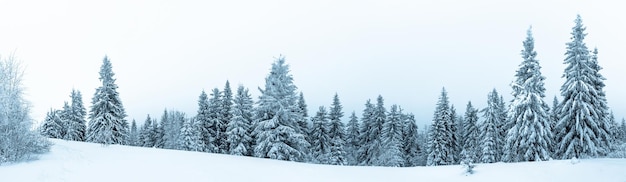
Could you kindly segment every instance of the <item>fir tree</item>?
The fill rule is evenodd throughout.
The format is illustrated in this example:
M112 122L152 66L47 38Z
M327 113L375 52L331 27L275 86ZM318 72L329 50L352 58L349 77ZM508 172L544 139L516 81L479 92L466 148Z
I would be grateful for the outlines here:
M138 146L139 132L137 126L136 121L133 119L131 123L129 138L129 140L128 144L132 146Z
M501 100L497 92L494 88L494 90L488 94L488 106L482 110L483 114L484 120L481 126L481 132L480 136L481 140L481 162L486 163L490 163L497 162L499 157L500 151L498 151L498 144L500 139L499 128L498 130L499 123L503 122L501 117L499 100Z
M240 85L237 90L236 95L234 99L233 116L231 120L228 125L227 132L227 140L229 148L229 154L234 155L238 155L249 156L252 148L251 126L253 118L253 102L251 97L247 89Z
M448 131L450 131L451 135L450 145L452 149L452 156L451 154L453 164L457 164L461 161L459 161L459 157L461 150L461 148L459 140L460 137L458 132L457 129L458 117L456 113L456 109L453 104L451 104L450 109L451 121L447 124L446 125Z
M434 114L433 123L429 131L427 153L427 166L446 165L453 164L454 160L453 156L452 137L452 133L449 129L449 125L452 121L452 116L450 110L449 102L447 94L444 87L442 91Z
M360 131L359 144L361 145L358 151L358 155L357 159L360 165L366 166L373 165L373 161L374 157L372 156L377 156L377 151L373 150L381 144L379 138L377 138L377 131L379 131L383 128L379 128L374 125L374 110L375 110L374 106L369 99L368 99L365 105L365 108L362 114L362 119L361 117L362 122Z
M475 109L471 103L472 102L468 102L466 109L465 116L465 121L463 127L463 134L462 138L464 139L463 144L463 148L461 156L468 162L474 163L479 161L479 155L482 153L480 144L480 132L478 126L478 109Z
M233 115L232 111L233 103L233 94L230 85L229 81L226 81L224 89L222 93L221 116L222 121L221 122L220 133L222 134L220 140L221 142L222 140L222 144L220 147L222 153L230 153L230 148L228 140L228 134L226 133L228 129L229 123L232 119Z
M212 134L211 137L215 139L213 144L217 147L216 153L225 153L226 151L225 144L226 142L224 138L225 134L224 130L221 128L225 128L222 111L222 92L220 92L218 88L214 88L210 96L208 103L209 112L208 116L209 120L209 129Z
M298 121L299 127L301 131L307 131L308 126L308 122L307 118L309 117L308 115L308 111L306 102L302 92L300 92L299 95L297 102L298 111L303 117L303 119Z
M419 137L418 126L417 126L415 118L413 114L402 114L403 126L403 145L402 143L403 149L403 155L405 163L404 167L405 166L410 167L419 165L421 149L418 139Z
M63 131L64 129L63 122L59 115L60 115L61 111L51 109L47 114L42 126L41 125L40 131L41 129L41 134L45 137L62 139L63 137Z
M61 139L68 140L72 140L72 141L78 137L78 133L74 131L75 124L71 121L72 117L72 111L70 107L68 101L64 102L64 105L62 110L60 110L60 114L59 117L61 118L62 124L62 130L63 130Z
M344 132L345 128L343 123L340 119L344 116L342 110L343 108L340 102L339 98L337 94L334 94L333 100L328 117L330 121L329 126L329 134L331 147L330 154L330 164L335 165L347 165L346 153L345 144L345 134Z
M154 147L157 148L164 148L165 144L164 133L165 133L163 125L165 120L167 120L167 111L165 110L163 115L162 116L160 124L159 123L156 119L153 119L152 124L154 125L152 126L154 141Z
M310 143L313 160L314 163L325 164L330 164L331 138L329 128L328 114L325 107L321 106L316 114L312 119L312 127L309 135L311 138L311 143Z
M199 131L201 135L201 140L203 143L202 147L204 147L201 151L213 153L217 152L218 150L216 143L217 129L216 131L213 123L213 121L210 117L210 112L211 114L208 97L205 91L202 91L199 97L198 104L198 111L196 117L197 122L199 123L200 129Z
M200 129L199 123L194 119L192 118L190 119L185 119L184 118L182 127L180 129L178 140L179 149L181 150L190 151L202 151L203 147L202 145L204 144L201 139L201 135L198 129Z
M347 161L348 165L358 165L358 161L357 159L358 153L358 149L360 145L359 141L360 131L359 122L357 117L354 111L353 111L348 122L346 130L346 145Z
M148 147L153 147L155 142L154 139L155 141L154 131L152 125L152 120L150 117L150 115L147 115L147 117L145 121L144 120L144 124L141 129L139 136L139 140L140 144L139 146Z
M622 141L622 142L626 142L626 119L624 118L622 118L622 121L620 127L621 135L620 133Z
M527 33L527 39L523 42L524 48L521 52L522 58L524 59L516 73L516 80L511 84L514 91L514 99L511 105L509 113L510 113L508 120L512 125L507 134L503 160L509 162L549 160L550 156L550 148L553 136L550 124L550 117L548 112L549 106L544 102L545 92L544 83L545 77L542 76L540 69L539 61L535 58L537 54L534 50L534 40L530 28Z
M114 74L112 70L112 66L110 60L105 55L100 71L100 80L102 84L96 91L92 100L92 104L89 115L90 120L87 130L87 136L86 140L90 142L106 144L125 144L128 136L128 124L125 118L126 114L125 110L119 97L119 93L117 91L118 86L115 83Z
M71 140L80 141L85 141L86 123L85 116L86 118L87 113L85 107L83 106L82 95L80 91L76 90L72 90L70 97L71 97L71 115L70 119L72 124L73 122L72 128L75 137L72 137Z
M556 127L557 138L559 142L556 152L557 156L563 159L574 158L583 158L600 156L608 153L610 137L610 131L607 117L606 102L603 91L600 89L605 85L601 84L603 79L598 72L599 68L596 61L591 58L588 50L584 42L586 34L580 15L578 15L575 21L575 25L572 29L571 38L572 41L567 43L566 58L564 62L567 66L563 76L566 80L561 89L561 95L563 99L559 109L559 121Z
M260 89L261 95L259 98L256 116L257 120L257 124L254 131L256 134L256 145L254 149L254 156L258 157L292 161L302 161L306 157L309 144L306 140L303 132L298 132L298 121L303 119L303 115L298 112L297 103L296 87L293 83L293 78L289 73L289 66L285 64L285 57L280 57L273 63L271 71L266 80L265 89Z
M404 166L405 162L403 154L403 146L402 148L403 140L403 126L402 115L399 110L397 105L392 105L387 119L383 126L381 133L381 140L384 146L380 156L378 158L378 163L384 166L399 167Z

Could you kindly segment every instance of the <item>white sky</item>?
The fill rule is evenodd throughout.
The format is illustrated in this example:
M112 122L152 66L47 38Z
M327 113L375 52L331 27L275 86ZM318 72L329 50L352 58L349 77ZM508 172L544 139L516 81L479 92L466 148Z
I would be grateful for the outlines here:
M365 0L353 1L318 0L314 1L162 1L154 0L132 1L124 0L102 1L55 1L3 0L0 4L0 56L13 54L26 65L25 84L35 120L40 121L51 107L61 108L64 101L69 101L70 89L75 88L83 92L83 100L88 108L96 87L99 86L98 73L104 54L111 58L120 94L129 117L143 123L146 113L159 118L164 108L180 110L195 116L199 92L217 87L222 89L226 80L230 80L234 90L239 83L250 88L255 99L275 57L285 55L299 90L304 92L311 114L321 105L329 105L335 92L339 93L346 115L355 110L359 117L366 99L375 100L378 94L384 95L386 105L399 104L408 112L414 113L421 124L430 123L441 88L445 86L459 113L464 113L467 101L471 100L476 107L485 107L488 91L496 88L507 100L511 99L509 85L521 60L520 52L527 28L532 25L538 57L546 80L547 102L552 103L552 97L560 94L565 46L568 41L576 14L581 14L588 34L586 41L589 48L599 47L599 64L605 68L601 72L606 78L607 100L619 119L626 115L626 87L622 83L626 75L623 68L626 25L623 20L626 15L618 1L487 1L483 0L461 1L400 1L396 0L376 1Z

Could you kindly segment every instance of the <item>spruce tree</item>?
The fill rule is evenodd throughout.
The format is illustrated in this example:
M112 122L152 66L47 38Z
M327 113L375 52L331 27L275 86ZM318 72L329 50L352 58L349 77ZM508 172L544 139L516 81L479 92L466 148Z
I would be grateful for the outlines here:
M499 128L498 130L499 123L503 122L501 117L500 108L500 97L495 89L488 94L488 106L482 110L483 116L485 119L481 125L481 132L480 136L481 140L481 162L486 163L493 163L499 161L500 150L498 152L498 144L500 139Z
M127 141L128 133L127 128L128 124L125 118L126 114L117 90L118 87L115 83L114 74L112 70L112 66L110 60L105 55L100 71L100 80L102 84L101 86L97 88L92 101L92 105L89 114L89 124L87 130L87 136L86 140L90 142L106 144L123 144Z
M161 118L161 122L160 123L155 119L153 119L152 124L153 124L152 129L153 129L154 145L155 148L164 148L165 144L165 138L164 140L165 134L164 127L163 125L167 119L167 110L164 110L164 112Z
M210 117L210 112L211 114L208 97L205 91L202 91L199 97L198 104L198 109L196 117L195 117L200 127L201 140L203 143L202 147L204 147L201 151L212 153L216 153L218 150L216 143L217 130L214 129L213 121Z
M452 116L450 110L449 100L445 88L442 91L434 113L433 123L429 131L427 149L427 166L448 165L453 164L454 160L453 156L452 137L452 133L449 129L449 125L452 121Z
M310 148L311 146L311 152L313 159L313 163L324 164L330 164L331 140L330 131L330 124L328 120L328 114L324 106L320 106L318 111L315 116L311 119L312 121L312 127L309 135L311 139Z
M338 94L334 94L333 100L328 117L329 121L330 121L329 126L329 134L331 147L330 150L330 160L329 164L336 165L347 165L346 153L345 144L345 127L341 119L344 115L343 114L343 108L341 104L339 99Z
M377 158L379 165L395 167L401 167L405 165L406 161L404 160L402 143L403 145L403 125L402 116L397 105L392 105L389 113L388 117L383 125L381 133L381 140L383 144L381 155Z
M222 153L226 154L230 153L230 148L228 140L228 134L226 133L228 129L229 123L232 119L233 115L232 111L233 103L233 94L230 85L229 81L227 80L225 84L224 89L222 93L222 100L221 109L220 113L221 113L222 124L220 128L220 133L222 134L220 140L222 143L221 147Z
M461 161L459 161L459 157L461 150L461 148L459 140L460 136L457 130L458 116L456 113L456 109L452 103L450 106L450 110L451 120L447 125L446 123L447 130L451 132L450 146L452 149L452 156L451 154L453 164L457 164Z
M463 125L463 134L462 138L464 139L463 144L463 148L461 156L464 160L472 163L477 162L481 153L480 138L480 131L478 125L478 109L474 108L470 101L468 103L466 109L465 115Z
M62 139L63 137L63 132L64 128L63 126L63 122L59 115L60 115L61 111L51 109L47 114L45 119L44 120L43 124L40 129L43 136L49 138L55 138Z
M135 120L133 119L131 123L129 138L129 140L128 144L132 146L138 146L139 131L138 130L137 125Z
M231 120L228 124L227 133L227 141L229 148L229 154L233 155L250 156L250 154L252 147L251 127L253 118L253 102L251 97L247 89L240 85L237 90L236 95L234 99L233 116Z
M75 133L75 137L71 139L73 140L78 141L85 141L86 126L86 122L85 118L87 114L85 107L83 106L82 95L80 91L76 90L72 90L70 97L71 97L71 117L70 119L73 124L73 128L72 129Z
M512 126L507 132L503 160L509 162L549 160L550 156L550 146L552 146L552 140L553 136L551 128L551 121L548 110L549 110L548 104L544 102L545 92L544 83L545 77L542 76L540 69L539 61L535 58L537 54L534 50L534 40L530 28L527 32L527 37L523 44L524 48L521 52L523 60L519 67L515 76L516 80L511 85L514 91L513 94L514 99L511 105L508 119Z
M405 166L410 167L419 165L419 163L421 152L421 148L418 140L419 136L418 127L416 123L415 116L412 114L402 114L403 126L403 145L402 143L403 149L403 155L405 163L404 167Z
M180 129L178 140L178 145L180 150L191 151L202 151L203 147L202 145L204 144L201 139L201 135L198 129L200 129L199 122L192 118L188 119L184 119L182 127Z
M223 104L222 99L222 92L220 92L218 88L214 88L211 93L208 103L209 111L208 115L209 121L209 129L213 135L211 137L215 139L213 144L217 147L216 153L225 153L226 149L225 145L226 141L222 139L224 139L225 133L223 128L225 128L222 111L223 110L222 105Z
M139 140L140 144L139 146L148 147L153 147L155 142L154 132L152 126L152 120L150 117L150 115L147 115L147 117L141 129L139 136Z
M254 156L258 157L292 161L304 161L309 144L306 140L303 132L298 131L298 121L303 119L302 113L298 113L296 87L293 82L293 78L289 71L289 67L285 62L284 57L279 57L272 65L272 69L266 80L265 89L260 89L261 95L259 98L256 116L257 124L254 130L256 134L256 145L254 149Z
M563 99L560 105L559 116L560 119L556 127L558 146L555 154L562 159L595 157L604 155L608 152L610 145L610 131L607 117L606 102L603 91L600 89L604 86L602 83L603 77L598 73L599 67L595 61L589 56L589 51L584 42L586 34L580 15L578 15L575 21L575 25L572 29L571 38L572 41L567 43L566 57L564 61L567 66L564 72L563 76L566 80L561 88L561 95Z
M360 146L360 142L359 138L360 134L360 128L358 119L354 111L353 111L348 122L346 130L346 145L347 161L348 165L352 165L354 166L359 164L357 159L359 146Z
M374 127L373 117L374 113L374 106L368 98L365 105L365 108L362 113L360 132L359 142L360 146L357 159L358 163L363 166L368 166L373 164L372 157L377 155L376 151L374 151L375 146L379 146L380 142L376 136L374 131L376 131L379 129Z
M299 127L300 130L306 132L308 129L308 111L306 102L302 92L300 92L299 95L297 102L298 111L303 117L304 118L298 121Z
M71 121L72 117L72 111L67 101L65 101L64 104L62 111L61 109L59 117L61 118L63 124L62 125L62 131L63 129L62 135L62 139L67 140L73 140L78 137L78 133L74 131L75 124Z

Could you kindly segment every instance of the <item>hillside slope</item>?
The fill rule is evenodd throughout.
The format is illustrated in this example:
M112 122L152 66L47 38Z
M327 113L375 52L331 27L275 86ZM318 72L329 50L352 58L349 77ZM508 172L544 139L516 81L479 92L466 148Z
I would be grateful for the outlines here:
M89 181L93 182L102 181L229 181L237 182L290 181L306 182L355 181L361 182L432 181L474 181L478 182L501 181L531 181L535 182L544 181L585 181L622 182L626 181L626 159L597 159L583 160L575 164L568 160L509 164L502 163L490 164L478 164L475 175L464 176L461 166L416 167L410 168L359 167L315 165L255 158L203 153L156 149L113 145L104 147L98 144L52 140L54 144L50 153L40 156L39 160L15 164L0 166L0 181L9 182L17 181L24 182L47 181Z

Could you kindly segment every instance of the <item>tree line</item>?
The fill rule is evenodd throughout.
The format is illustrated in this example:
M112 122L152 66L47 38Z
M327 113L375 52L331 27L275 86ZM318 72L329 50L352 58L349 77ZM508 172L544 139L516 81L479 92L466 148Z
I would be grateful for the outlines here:
M444 165L479 162L483 163L533 161L610 156L612 152L626 150L623 144L626 140L626 124L624 120L618 125L608 107L603 80L598 62L597 49L589 51L584 42L585 28L579 15L573 27L571 41L567 45L564 76L566 80L561 89L561 102L555 97L551 109L545 101L544 77L534 49L534 39L529 28L521 53L523 59L511 85L513 100L507 102L495 89L488 94L487 107L479 110L469 102L463 115L457 113L443 88L436 106L432 124L420 133L413 114L405 112L399 105L385 106L384 99L380 94L374 103L368 99L360 118L352 111L347 122L342 121L344 114L339 95L335 94L329 107L322 106L310 117L303 93L297 90L284 57L279 57L273 62L264 87L259 89L261 94L256 102L251 97L248 89L240 84L233 94L228 80L222 90L215 88L208 92L202 91L199 96L197 113L190 116L175 110L165 110L159 120L148 115L142 126L138 126L134 120L129 124L118 93L110 60L105 56L100 72L101 86L96 89L88 115L82 104L80 91L71 91L71 103L66 102L62 110L50 110L40 130L47 137L107 144L116 144L237 155L322 164L402 167L428 165Z

